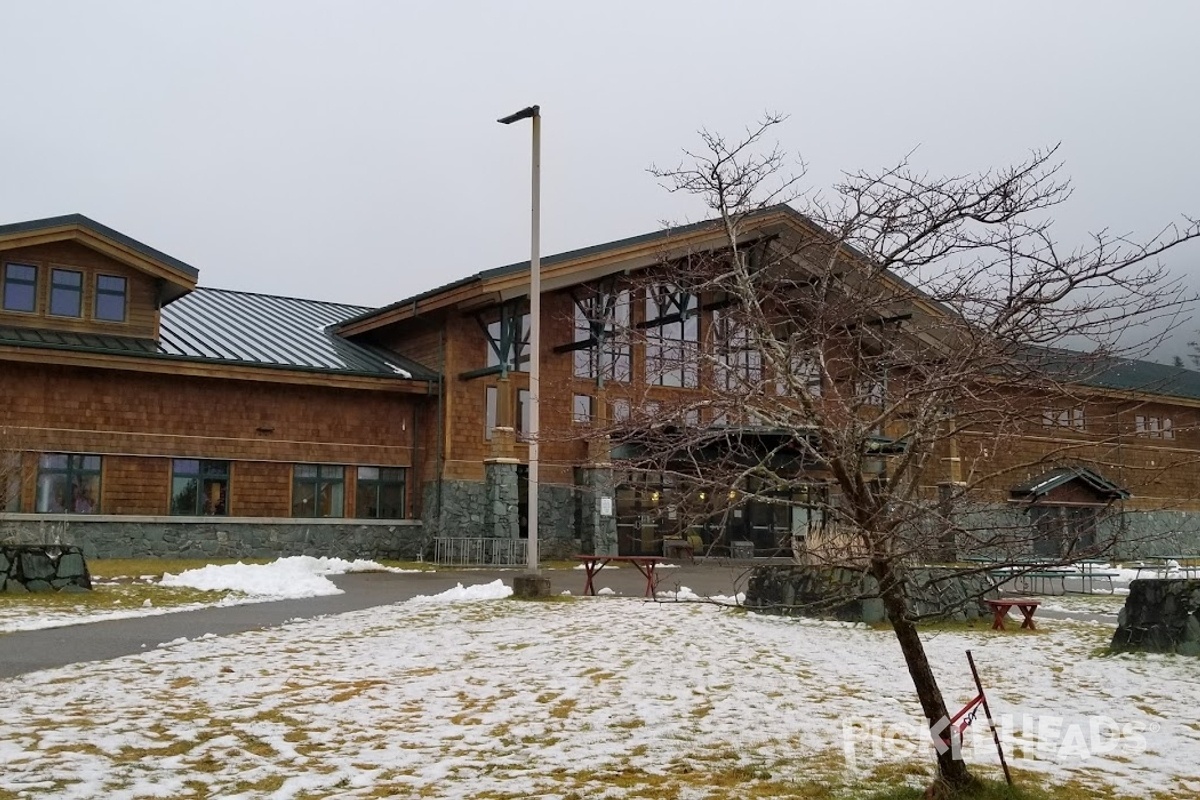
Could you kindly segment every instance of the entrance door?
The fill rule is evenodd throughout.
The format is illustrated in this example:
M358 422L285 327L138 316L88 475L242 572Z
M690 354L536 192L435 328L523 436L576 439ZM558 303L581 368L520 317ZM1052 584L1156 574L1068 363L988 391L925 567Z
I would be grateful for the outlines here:
M662 550L659 529L659 504L661 500L661 491L643 484L627 483L618 486L616 492L616 513L618 537L618 554L623 555L660 555Z

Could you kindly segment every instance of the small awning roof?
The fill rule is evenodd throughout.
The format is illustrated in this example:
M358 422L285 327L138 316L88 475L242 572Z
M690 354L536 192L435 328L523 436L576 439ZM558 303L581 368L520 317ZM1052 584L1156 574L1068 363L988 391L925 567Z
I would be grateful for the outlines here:
M1033 503L1044 497L1052 491L1073 481L1078 481L1100 497L1107 500L1127 499L1131 496L1130 492L1090 469L1082 466L1058 467L1011 488L1010 493L1013 499Z

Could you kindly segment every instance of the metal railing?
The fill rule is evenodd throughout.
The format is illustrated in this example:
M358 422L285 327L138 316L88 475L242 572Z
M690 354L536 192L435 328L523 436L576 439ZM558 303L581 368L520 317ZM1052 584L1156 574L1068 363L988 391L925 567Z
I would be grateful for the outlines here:
M436 564L450 566L519 566L527 563L527 539L495 538L434 538L434 560Z

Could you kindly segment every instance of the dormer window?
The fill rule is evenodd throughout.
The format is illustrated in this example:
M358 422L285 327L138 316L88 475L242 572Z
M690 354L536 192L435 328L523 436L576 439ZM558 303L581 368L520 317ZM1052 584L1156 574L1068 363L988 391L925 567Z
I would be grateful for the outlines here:
M127 279L122 277L100 274L96 280L96 286L94 318L98 320L117 322L124 322L126 318Z
M37 285L37 267L30 265L13 263L5 264L4 274L3 297L3 307L4 311L32 312L36 311Z
M82 316L83 274L78 271L56 268L51 270L50 314L56 316L77 318Z

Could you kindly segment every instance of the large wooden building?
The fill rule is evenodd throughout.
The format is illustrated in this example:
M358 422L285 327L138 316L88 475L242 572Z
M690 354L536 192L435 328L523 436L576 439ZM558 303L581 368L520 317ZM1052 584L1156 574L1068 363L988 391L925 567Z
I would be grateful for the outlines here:
M81 215L0 226L0 535L33 537L66 536L98 555L267 555L300 553L372 556L431 555L435 539L520 541L526 534L529 382L528 263L491 269L379 309L199 287L197 269ZM703 374L649 368L659 356L641 343L597 334L598 329L660 325L670 341L698 340L715 321L712 305L683 291L649 298L621 279L678 254L722 247L720 226L695 224L543 258L540 535L546 556L584 551L637 553L661 549L663 539L684 535L659 508L671 488L628 479L614 468L605 440L587 431L700 390ZM1200 374L1132 361L1109 386L1097 387L1117 408L1104 425L1128 426L1107 475L1133 505L1172 510L1171 526L1199 510ZM749 540L761 554L788 547L798 529L814 524L803 497L786 508L748 506L733 529L704 532L710 545ZM1027 436L1032 449L1044 438L1088 436L1087 421L1069 416ZM764 232L801 224L797 215L783 208L765 211L750 223ZM1120 466L1153 464L1157 458L1190 465L1144 482ZM1138 409L1121 417L1121 402Z

